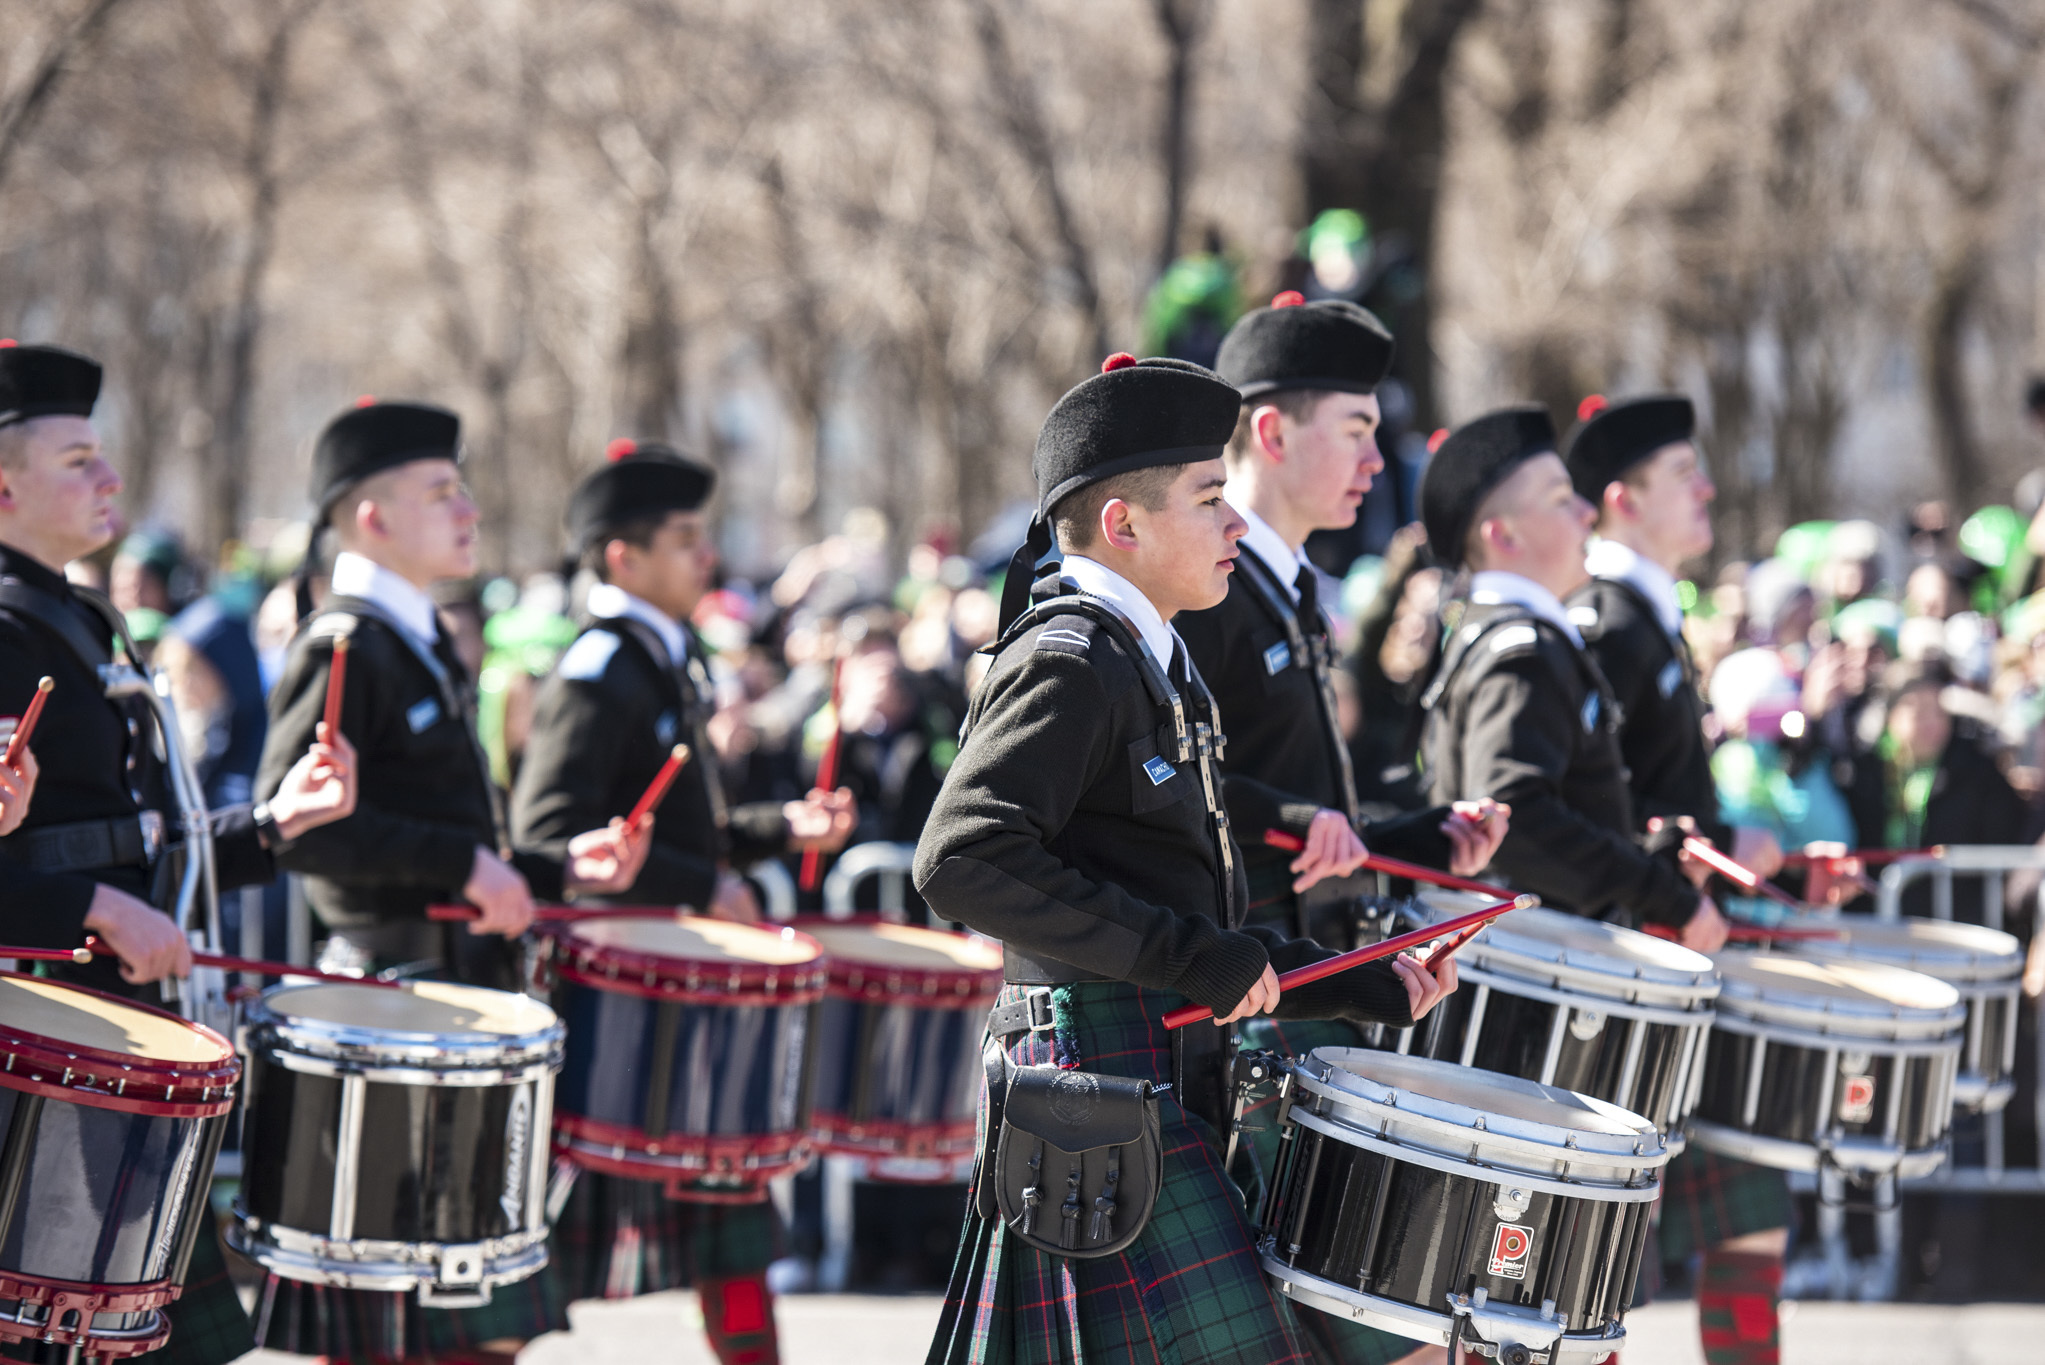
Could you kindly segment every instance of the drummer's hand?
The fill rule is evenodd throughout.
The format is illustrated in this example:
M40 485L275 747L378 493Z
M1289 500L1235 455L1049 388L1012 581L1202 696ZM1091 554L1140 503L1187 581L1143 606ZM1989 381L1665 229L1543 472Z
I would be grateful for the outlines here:
M1303 892L1325 878L1345 876L1357 870L1368 855L1367 850L1346 816L1340 811L1324 807L1312 817L1303 851L1290 863L1290 870L1296 874L1293 886L1294 893Z
M529 887L523 875L485 847L478 844L469 880L462 889L463 897L482 912L468 927L473 934L499 934L509 938L523 934L533 920L534 908Z
M1453 957L1445 958L1437 968L1424 964L1411 953L1402 953L1391 959L1393 969L1399 976L1408 994L1410 1015L1416 1023L1441 1000L1457 988L1456 962Z
M750 883L735 873L725 872L720 874L714 900L709 908L709 914L714 918L756 925L763 917Z
M1711 898L1707 896L1702 898L1695 912L1678 934L1678 941L1682 946L1707 954L1718 952L1727 942L1729 925Z
M634 829L622 818L614 817L607 827L584 832L572 838L567 847L568 857L564 875L564 888L573 893L624 894L637 882L650 850L653 824L644 820Z
M291 766L268 805L279 839L288 842L315 828L346 817L354 812L358 793L356 751L344 735L329 736L325 721L316 723L317 742Z
M10 834L20 827L29 809L39 771L32 749L23 747L14 766L0 762L0 838Z
M121 976L132 985L155 981L167 975L189 976L193 965L189 943L171 919L143 901L102 883L96 887L83 927L95 935L119 958Z
M1475 877L1489 865L1507 832L1510 814L1510 806L1488 798L1452 803L1452 815L1439 827L1453 845L1449 872L1462 877Z
M1279 1002L1281 989L1275 970L1267 963L1262 974L1231 1013L1215 1019L1216 1025L1227 1025L1245 1017L1273 1011Z
M850 789L841 787L834 791L812 790L803 800L784 803L783 812L789 826L791 846L800 852L814 848L823 853L834 853L842 849L855 828L857 815L855 802Z
M1774 835L1765 829L1743 826L1735 828L1731 858L1764 879L1774 877L1784 865L1784 852Z

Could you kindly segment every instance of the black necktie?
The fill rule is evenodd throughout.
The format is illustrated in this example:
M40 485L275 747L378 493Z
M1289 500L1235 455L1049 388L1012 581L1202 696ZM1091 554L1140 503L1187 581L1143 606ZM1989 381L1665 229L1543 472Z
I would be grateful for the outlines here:
M1318 600L1318 576L1312 567L1303 565L1294 581L1294 586L1298 595L1299 615L1303 628L1310 634L1324 633L1326 628Z
M434 639L431 648L433 655L446 671L451 683L458 694L464 693L471 683L467 669L459 654L451 637L436 614Z

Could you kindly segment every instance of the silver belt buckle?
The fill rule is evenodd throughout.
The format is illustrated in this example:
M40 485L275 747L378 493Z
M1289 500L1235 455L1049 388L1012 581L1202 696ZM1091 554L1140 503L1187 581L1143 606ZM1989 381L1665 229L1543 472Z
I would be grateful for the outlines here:
M143 845L144 857L148 864L153 865L161 855L164 846L166 825L162 812L153 809L140 812L138 818Z

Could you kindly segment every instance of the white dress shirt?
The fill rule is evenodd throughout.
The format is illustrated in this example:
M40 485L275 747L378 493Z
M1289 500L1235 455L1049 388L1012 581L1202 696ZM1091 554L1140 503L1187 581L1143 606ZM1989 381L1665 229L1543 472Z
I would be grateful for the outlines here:
M679 664L686 660L687 637L684 628L672 618L649 603L613 584L599 582L591 587L587 595L586 608L591 616L603 619L629 618L642 622L654 631L668 650L670 664Z
M363 599L380 607L410 635L430 649L439 635L435 604L426 592L394 572L355 552L344 551L336 557L330 579L331 591L335 594Z
M1682 611L1675 578L1659 565L1648 560L1629 547L1616 541L1601 538L1593 541L1586 555L1586 568L1595 577L1623 581L1636 589L1650 602L1663 629L1672 637L1678 636L1682 628Z
M1579 630L1570 620L1562 602L1545 587L1521 575L1505 571L1487 570L1473 574L1470 587L1470 601L1475 605L1516 604L1524 607L1563 630L1576 645L1583 646L1583 639Z
M1255 553L1280 581L1289 597L1296 603L1299 599L1296 584L1297 574L1306 564L1302 549L1287 545L1283 537L1249 506L1239 485L1229 484L1224 487L1224 497L1246 522L1248 529L1239 543L1241 547Z
M1151 601L1137 587L1122 576L1096 561L1081 555L1068 553L1061 559L1061 578L1072 582L1080 591L1108 602L1131 624L1154 655L1160 666L1169 670L1178 638Z

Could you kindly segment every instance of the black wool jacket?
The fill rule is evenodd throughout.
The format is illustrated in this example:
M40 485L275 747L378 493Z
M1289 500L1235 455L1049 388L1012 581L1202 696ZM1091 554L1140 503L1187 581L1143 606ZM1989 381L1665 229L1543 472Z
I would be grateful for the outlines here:
M1648 854L1634 840L1636 827L1618 735L1619 712L1596 666L1562 629L1517 605L1471 605L1446 643L1442 668L1425 701L1428 711L1422 746L1431 796L1440 802L1489 796L1512 806L1511 824L1491 866L1498 879L1539 895L1553 908L1606 918L1681 926L1695 911L1701 897L1670 860Z
M1731 829L1722 822L1703 725L1705 709L1687 642L1665 631L1651 603L1630 583L1596 577L1569 599L1571 619L1585 637L1585 648L1610 685L1621 714L1619 745L1628 773L1634 815L1642 831L1651 818L1693 817L1701 834L1729 850Z
M323 714L335 639L345 633L350 641L340 728L356 749L359 791L355 812L283 846L277 858L287 870L304 874L308 901L325 925L342 929L424 917L427 905L459 901L479 845L501 851L497 795L474 735L473 693L465 673L443 685L396 626L363 603L339 596L303 626L289 646L283 671L269 698L270 725L257 778L257 792L266 800L308 745ZM562 893L562 863L546 854L524 852L510 858L539 900L558 900Z
M1247 890L1239 856L1225 884L1221 845L1206 802L1197 759L1180 759L1172 712L1147 690L1127 629L1077 607L1028 617L1005 639L969 710L966 735L918 846L914 882L936 913L1003 941L1010 951L1010 979L1034 979L1017 971L1018 960L1030 960L1048 980L1111 979L1178 993L1221 1014L1233 1009L1268 964L1282 971L1331 955L1313 942L1238 921ZM1283 995L1279 1017L1399 1022L1409 1019L1405 987L1382 961ZM1198 683L1180 688L1191 725L1212 719Z
M690 664L673 668L660 640L639 623L599 618L588 623L539 689L531 733L512 796L512 828L515 845L564 858L570 839L629 812L679 741L689 744L693 753L655 813L652 849L637 883L621 896L606 898L623 904L685 905L706 912L715 895L720 863L728 859L744 864L781 853L788 845L788 829L778 801L732 807L727 824L720 827L717 758L703 730L713 707L692 635Z

